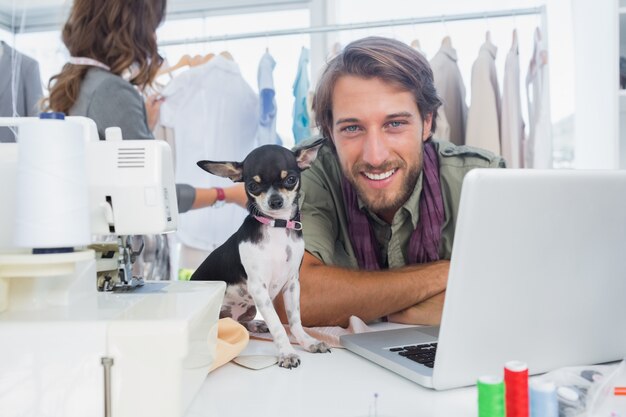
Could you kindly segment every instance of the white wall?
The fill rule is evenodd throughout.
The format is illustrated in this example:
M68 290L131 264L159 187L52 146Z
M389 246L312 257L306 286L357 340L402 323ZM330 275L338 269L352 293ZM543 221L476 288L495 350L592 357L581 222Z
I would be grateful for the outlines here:
M572 0L573 23L577 29L574 33L575 57L575 97L576 105L575 120L576 168L605 168L612 169L619 168L618 101L618 21L616 0L592 1L586 0Z

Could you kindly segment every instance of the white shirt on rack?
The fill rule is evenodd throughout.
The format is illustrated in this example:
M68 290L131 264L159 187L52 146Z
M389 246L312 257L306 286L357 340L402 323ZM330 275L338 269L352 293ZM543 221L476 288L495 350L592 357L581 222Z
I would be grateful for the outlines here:
M501 140L502 150L502 155L506 161L509 168L519 168L523 167L523 154L524 126L521 110L520 79L519 57L517 32L514 29L512 46L506 57L503 81L502 110Z
M500 124L501 104L495 64L497 49L488 39L481 47L477 58L472 67L472 78L471 103L468 114L466 137L466 144L488 150L497 155L501 155L500 138Z
M539 28L537 27L534 38L534 49L526 79L526 86L528 106L529 133L525 148L525 167L547 169L553 166L552 147L550 105L549 90L548 56L546 48L543 44Z
M161 107L161 123L174 129L176 140L176 182L204 188L213 187L227 187L233 185L233 181L207 173L195 164L200 160L229 161L242 161L255 146L259 120L259 98L242 77L237 63L219 55L204 64L191 68L173 79L162 92L166 99ZM209 252L220 245L238 229L248 212L232 203L219 208L206 208L190 211L180 215L177 236L184 245Z

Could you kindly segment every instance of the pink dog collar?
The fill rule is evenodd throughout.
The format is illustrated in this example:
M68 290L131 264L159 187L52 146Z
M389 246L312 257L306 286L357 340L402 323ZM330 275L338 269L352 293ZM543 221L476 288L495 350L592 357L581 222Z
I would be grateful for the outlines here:
M259 216L253 216L256 220L265 225L270 225L268 226L283 228L292 229L298 231L302 230L302 224L300 221L290 220L289 221L282 219L273 219L265 217Z

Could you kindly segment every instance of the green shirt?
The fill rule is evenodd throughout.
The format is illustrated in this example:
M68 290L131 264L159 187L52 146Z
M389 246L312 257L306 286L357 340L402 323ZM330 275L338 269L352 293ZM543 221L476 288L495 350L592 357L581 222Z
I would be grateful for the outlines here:
M324 144L319 150L317 158L308 170L302 173L302 203L301 212L306 250L328 265L354 268L358 268L358 263L350 240L347 217L343 202L341 183L342 172L334 150L328 144ZM474 168L505 167L504 159L482 149L465 146L457 146L448 142L434 141L438 153L440 169L440 177L445 214L439 251L440 259L450 259L460 199L462 181L467 172ZM407 265L407 252L409 241L419 219L418 203L422 189L422 175L419 175L413 194L395 215L391 226L375 214L366 209L369 220L388 268L395 268Z

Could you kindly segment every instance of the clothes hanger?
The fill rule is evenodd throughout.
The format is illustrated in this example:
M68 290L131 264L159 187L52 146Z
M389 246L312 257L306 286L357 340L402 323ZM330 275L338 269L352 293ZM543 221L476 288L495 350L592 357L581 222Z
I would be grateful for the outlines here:
M162 69L161 69L157 72L157 76L165 74L168 74L176 70L185 66L190 66L192 58L189 54L184 54L175 65Z
M329 60L335 57L342 51L343 47L340 42L335 42L331 47L327 55L327 60Z
M229 60L234 61L234 59L230 52L229 52L225 50L221 52L220 51L220 56L221 56Z
M411 47L417 51L422 55L425 57L426 57L426 53L422 50L420 41L416 37L411 43Z
M452 48L452 43L446 23L444 16L442 14L441 18L441 22L444 30L445 35L442 40L441 47L442 48Z
M452 48L452 44L450 36L446 35L442 40L441 46L444 47L448 48Z
M490 21L487 15L484 15L483 19L485 23L486 30L485 31L485 43L489 45L493 46L493 45L491 37L490 25Z
M491 45L493 45L491 37L491 34L490 30L487 30L485 34L485 43Z
M513 29L512 34L512 44L511 49L517 49L518 45L518 40L517 29Z
M333 45L332 52L333 56L335 56L339 54L342 51L343 47L340 42L335 42Z
M200 65L204 63L205 56L200 55L196 55L192 57L189 63L190 68L191 67L194 67Z

